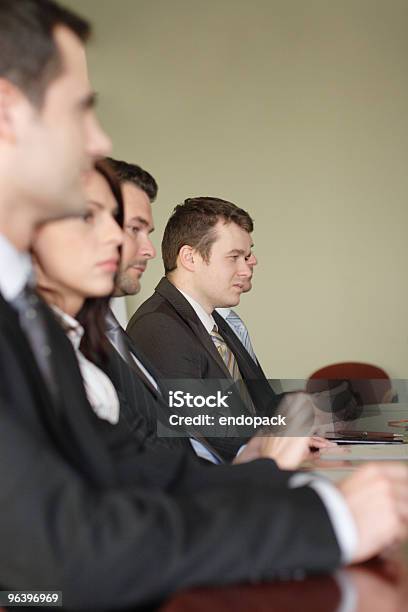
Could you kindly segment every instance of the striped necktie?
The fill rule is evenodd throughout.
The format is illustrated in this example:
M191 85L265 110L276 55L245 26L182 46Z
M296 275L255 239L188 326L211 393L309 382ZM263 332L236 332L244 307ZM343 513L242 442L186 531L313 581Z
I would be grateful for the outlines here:
M245 383L243 379L235 356L231 349L229 348L224 339L218 331L217 325L214 326L210 334L214 344L225 364L232 378L237 385L241 398L251 414L256 414L255 408Z
M251 357L256 364L258 363L254 350L251 343L248 330L242 320L239 316L235 311L231 309L229 313L225 319L239 339Z

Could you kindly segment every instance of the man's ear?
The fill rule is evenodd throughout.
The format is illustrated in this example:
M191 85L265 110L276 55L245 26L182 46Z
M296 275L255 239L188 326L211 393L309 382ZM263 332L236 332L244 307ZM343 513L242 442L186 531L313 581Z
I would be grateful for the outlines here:
M192 247L188 245L183 245L180 250L178 255L178 259L181 266L186 269L190 271L195 271L195 261L196 253Z
M16 120L19 106L28 103L21 91L8 80L0 78L0 141L12 143L16 142L17 137Z

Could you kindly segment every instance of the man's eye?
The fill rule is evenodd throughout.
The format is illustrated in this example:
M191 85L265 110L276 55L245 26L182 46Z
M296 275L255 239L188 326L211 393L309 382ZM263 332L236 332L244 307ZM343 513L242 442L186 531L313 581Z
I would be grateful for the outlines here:
M136 226L127 226L127 229L131 235L135 235L139 232L140 228Z
M238 255L233 255L229 257L231 258L231 259L235 261L236 260L238 259Z

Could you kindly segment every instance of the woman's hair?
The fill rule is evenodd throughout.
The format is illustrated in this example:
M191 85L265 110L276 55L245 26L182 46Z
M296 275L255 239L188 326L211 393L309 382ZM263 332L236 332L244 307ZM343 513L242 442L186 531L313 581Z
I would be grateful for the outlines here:
M106 316L109 309L109 304L111 295L105 297L91 298L87 298L84 303L76 318L84 329L84 333L80 347L81 352L91 361L98 365L102 365L106 359L108 354L110 344L106 336ZM104 178L108 184L117 203L117 211L114 216L116 222L123 228L124 216L124 209L122 193L119 181L109 164L106 160L100 160L95 163L95 168Z

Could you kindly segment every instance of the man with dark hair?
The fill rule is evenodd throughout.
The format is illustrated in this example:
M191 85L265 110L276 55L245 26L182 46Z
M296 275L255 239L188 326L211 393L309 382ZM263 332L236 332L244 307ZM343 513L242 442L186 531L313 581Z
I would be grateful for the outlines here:
M151 205L157 197L158 187L156 181L153 176L136 164L131 164L126 162L108 158L110 164L121 183L125 204L124 242L122 248L121 267L116 281L115 296L135 295L140 289L140 278L146 268L148 261L157 254L150 239L150 235L154 230L153 219L151 209Z
M148 197L149 202L152 203L156 200L158 191L158 186L154 177L148 172L138 165L129 163L124 161L111 158L107 158L117 177L122 184L124 188L132 185L137 188Z
M4 193L13 175L14 198L10 205L15 216L25 200L35 198L44 218L80 212L84 206L82 190L83 175L90 169L92 159L108 151L110 143L97 125L93 111L95 96L89 86L83 43L88 38L90 27L85 21L48 0L0 0L0 119L3 147L3 162L6 154L14 153L11 165L3 164L0 170L0 186ZM30 214L25 216L24 227L28 227L27 218L32 219ZM16 199L20 201L20 207L15 206ZM19 136L13 140L15 132Z
M61 590L66 609L121 609L156 602L174 590L198 584L217 584L275 577L281 570L329 570L346 561L366 559L405 534L407 522L400 512L400 487L406 490L407 474L403 465L361 472L347 482L343 491L356 531L346 546L338 537L334 519L315 490L304 486L289 490L286 485L292 474L279 471L271 460L243 466L200 467L181 453L155 454L146 452L123 458L123 467L113 460L106 438L115 436L115 427L97 420L87 401L71 343L31 287L28 251L36 226L45 220L84 212L82 178L95 156L109 153L109 143L93 117L82 42L63 15L52 20L52 25L44 30L44 19L57 5L39 0L0 0L0 32L4 23L31 21L29 27L46 46L53 40L61 60L62 70L45 85L42 106L35 106L21 86L12 82L12 62L0 76L0 457L1 472L0 555L0 583L5 590ZM385 515L374 527L369 493L374 496ZM366 499L361 503L361 488L365 481L368 488ZM319 523L319 532L313 533L314 524ZM17 72L20 58L14 58Z
M154 295L141 306L129 322L128 332L136 344L162 373L164 379L195 379L214 380L229 379L241 385L239 398L233 395L238 413L267 416L274 414L280 398L275 395L258 363L254 361L223 318L213 310L217 307L230 307L239 303L241 294L251 278L256 260L251 252L253 223L248 213L229 202L217 198L201 197L187 199L183 204L176 207L166 226L162 242L162 255L166 274L157 287ZM210 439L217 451L227 459L231 460L245 441L239 437L219 437Z

